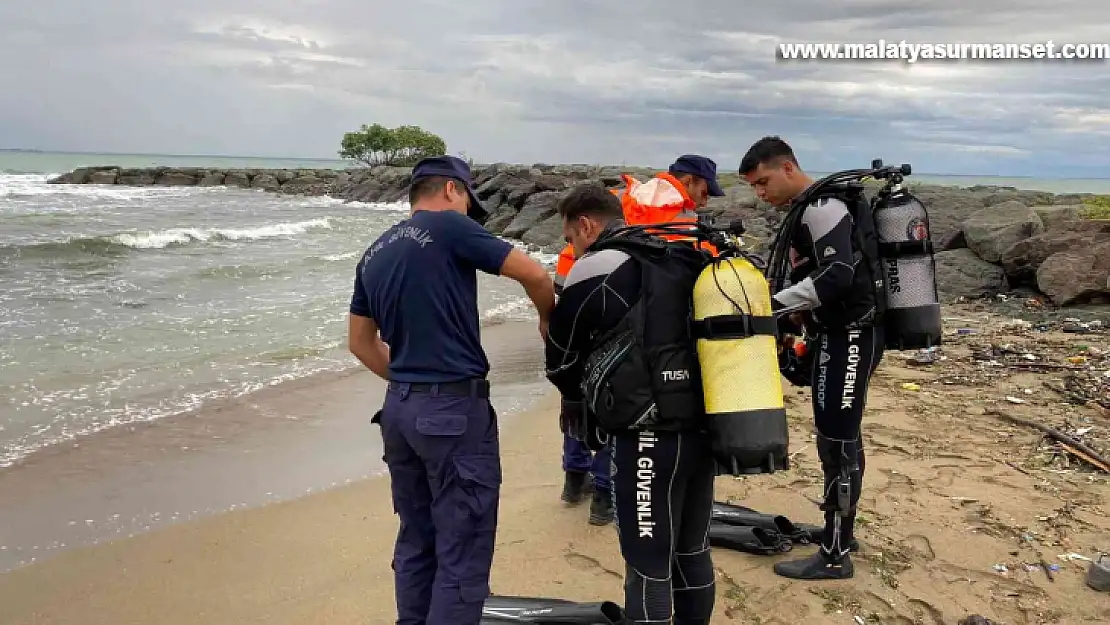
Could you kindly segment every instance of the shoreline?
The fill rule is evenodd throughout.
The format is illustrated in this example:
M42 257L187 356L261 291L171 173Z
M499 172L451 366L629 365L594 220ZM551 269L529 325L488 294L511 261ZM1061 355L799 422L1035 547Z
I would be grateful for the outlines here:
M345 371L319 373L209 404L197 410L147 422L110 428L69 442L49 446L0 471L0 500L20 504L0 507L0 573L61 554L70 548L140 534L159 527L290 499L371 477L383 471L378 433L368 420L384 397L384 382L359 366ZM542 345L532 322L506 322L483 327L483 341L490 359L493 400L507 423L542 399L549 387L542 375Z
M1042 442L1039 432L1009 424L990 413L999 410L1062 428L1061 422L1093 426L1088 443L1104 449L1110 441L1104 415L1097 405L1079 405L1050 390L1068 370L996 366L976 356L985 346L1013 344L1017 355L993 357L1022 364L1024 352L1053 365L1085 349L1098 376L1109 366L1110 334L1099 332L1078 336L1057 330L1035 331L977 307L947 307L944 359L928 365L914 364L906 353L888 352L875 377L863 428L869 452L857 535L862 544L853 580L802 583L776 577L770 567L777 561L810 553L806 546L778 556L755 556L714 548L718 603L714 621L767 625L840 625L856 621L950 625L972 613L1009 624L1104 622L1110 615L1110 596L1085 587L1086 562L1060 557L1074 552L1088 558L1108 548L1110 477ZM369 479L299 498L182 523L111 543L66 551L48 560L0 576L0 600L12 625L45 625L78 622L95 625L265 622L269 625L385 623L393 618L393 583L389 561L397 524L390 506L387 480ZM501 430L505 478L491 587L495 593L622 602L623 567L614 528L587 525L588 505L565 507L558 499L562 479L556 397L549 393ZM818 522L821 474L813 443L808 391L786 387L793 468L770 475L716 478L715 497L808 523ZM1024 397L1023 406L1006 400L1007 395Z

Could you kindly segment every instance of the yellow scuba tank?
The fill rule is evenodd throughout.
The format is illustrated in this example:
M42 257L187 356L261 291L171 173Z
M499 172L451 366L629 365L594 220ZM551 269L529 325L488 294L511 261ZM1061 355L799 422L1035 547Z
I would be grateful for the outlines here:
M769 284L759 269L744 257L717 257L703 270L696 281L693 294L693 325L701 373L704 399L719 474L749 474L770 473L788 468L788 444L789 438L777 350L776 323L772 313Z

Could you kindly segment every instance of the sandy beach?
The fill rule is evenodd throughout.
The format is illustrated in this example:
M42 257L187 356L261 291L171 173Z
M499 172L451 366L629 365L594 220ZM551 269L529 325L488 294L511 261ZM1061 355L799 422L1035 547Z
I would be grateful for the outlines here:
M1104 374L1110 335L1063 333L1056 327L1030 327L975 307L947 308L948 341L933 364L914 364L907 353L888 352L874 383L864 427L869 453L861 511L856 578L840 582L806 583L777 578L770 569L774 561L809 551L803 546L782 557L754 556L714 549L718 595L715 623L882 623L947 625L977 613L1007 625L1093 623L1110 621L1110 596L1085 587L1086 560L1110 548L1107 475L1054 446L1035 430L1006 422L996 411L1083 433L1086 443L1105 450L1110 412L1094 403L1068 403L1078 387L1066 377ZM71 549L0 576L0 621L3 625L185 623L347 624L393 622L393 589L389 560L396 526L385 477L373 477L306 496L163 526L129 538ZM495 593L622 601L623 568L613 527L594 528L586 524L587 506L567 507L557 499L562 480L556 398L549 392L538 405L503 422L504 489L492 586ZM717 478L716 497L783 514L796 521L817 522L820 474L811 435L808 393L789 388L793 468L785 473L741 479ZM508 369L518 369L529 351L538 358L538 342L522 328ZM374 453L378 432L367 425L347 447ZM320 401L324 408L372 402L370 395L353 393ZM350 376L346 390L371 386L368 374ZM286 459L312 464L304 453ZM297 398L278 386L275 397Z

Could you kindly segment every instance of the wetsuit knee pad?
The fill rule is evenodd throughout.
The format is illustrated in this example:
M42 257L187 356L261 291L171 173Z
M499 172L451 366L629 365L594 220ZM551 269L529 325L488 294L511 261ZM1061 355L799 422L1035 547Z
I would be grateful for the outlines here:
M689 588L699 588L714 584L714 573L710 550L707 549L700 553L688 554L676 553L674 557L673 586L676 591Z

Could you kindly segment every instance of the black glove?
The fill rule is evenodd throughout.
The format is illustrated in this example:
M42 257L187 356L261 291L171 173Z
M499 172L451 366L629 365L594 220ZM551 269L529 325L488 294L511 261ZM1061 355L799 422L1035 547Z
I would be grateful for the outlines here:
M806 388L812 384L814 353L812 341L805 341L803 355L799 355L794 346L784 346L779 356L779 365L781 374L793 385Z
M587 448L594 452L601 450L609 441L609 436L598 428L595 420L586 408L584 400L568 400L563 397L560 413L560 428L563 434L586 444Z
M584 402L581 400L569 400L562 397L560 415L560 429L562 433L577 440L585 440L586 436L586 431Z

